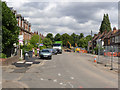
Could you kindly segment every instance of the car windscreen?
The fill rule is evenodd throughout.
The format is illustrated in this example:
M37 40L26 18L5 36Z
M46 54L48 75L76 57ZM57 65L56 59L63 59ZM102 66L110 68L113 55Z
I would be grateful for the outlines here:
M53 44L53 46L61 46L61 44Z
M42 50L42 52L49 53L51 51L47 50Z

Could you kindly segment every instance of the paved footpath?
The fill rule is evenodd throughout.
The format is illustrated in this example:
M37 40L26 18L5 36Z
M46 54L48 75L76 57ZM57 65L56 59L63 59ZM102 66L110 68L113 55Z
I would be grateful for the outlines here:
M111 68L111 61L112 57L110 57L101 55L100 54L99 59L100 64L105 66L106 64L106 68L107 66L110 70ZM118 72L119 69L120 59L119 57L113 57L113 70L117 72ZM98 55L88 54L89 53L85 54L82 54L86 56L87 54L87 56L91 56L91 59L90 58L89 61L91 60L93 62L94 60L95 55L96 56L96 60L98 60Z

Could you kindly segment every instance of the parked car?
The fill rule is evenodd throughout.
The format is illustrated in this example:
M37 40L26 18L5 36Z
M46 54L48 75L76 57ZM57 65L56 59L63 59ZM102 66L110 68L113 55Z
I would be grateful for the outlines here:
M48 49L47 47L48 51L49 49L52 54L53 55L57 55L58 53L57 49L49 48Z
M53 55L57 55L58 51L57 53L57 49L52 49L52 53Z
M45 58L52 59L52 53L50 49L45 49L41 50L39 54L40 58Z

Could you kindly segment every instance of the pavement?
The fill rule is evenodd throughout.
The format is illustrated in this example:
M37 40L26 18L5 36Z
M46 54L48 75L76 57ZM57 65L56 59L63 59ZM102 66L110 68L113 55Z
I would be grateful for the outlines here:
M8 66L10 67L3 67L2 72L2 87L5 88L118 88L118 73L113 70L108 69L108 67L104 67L103 65L94 63L93 60L94 60L93 56L84 54L69 52L63 52L63 54L53 55L52 60L44 60L37 58L36 57L35 61L39 61L40 63L30 65L32 66L24 67L16 67L13 65Z
M119 70L119 63L120 65L119 60L120 58L119 57L112 57L108 56L100 55L99 58L99 64L100 64L109 68L110 70L112 68L115 72L118 72ZM91 60L93 62L94 60L95 55L96 57L96 61L98 61L98 55L88 54L88 53L83 55L87 56L85 55L90 56L92 56L90 57L92 58L88 60L90 61ZM113 66L111 68L111 62L112 58L113 58L113 63L112 61Z

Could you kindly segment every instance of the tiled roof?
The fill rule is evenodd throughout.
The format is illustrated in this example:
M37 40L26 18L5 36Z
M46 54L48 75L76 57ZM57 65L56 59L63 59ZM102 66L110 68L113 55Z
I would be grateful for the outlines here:
M117 32L112 34L112 36L110 37L116 36L120 34L120 30L117 30Z
M97 36L94 37L92 41L96 40L96 39L102 34L98 33Z
M105 40L103 39L108 38L109 35L111 35L112 31L110 31L100 40Z
M102 38L103 35L104 37L105 32L103 32L97 39L97 40Z

